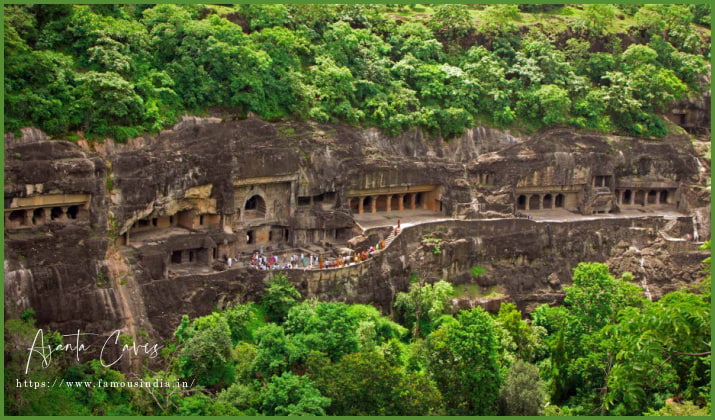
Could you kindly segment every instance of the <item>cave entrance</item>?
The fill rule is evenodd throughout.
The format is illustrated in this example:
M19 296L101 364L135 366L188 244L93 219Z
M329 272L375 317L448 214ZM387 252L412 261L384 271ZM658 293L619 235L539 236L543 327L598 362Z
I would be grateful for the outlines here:
M546 209L552 209L553 207L553 198L551 194L546 194L543 199L543 208Z
M558 194L555 199L555 207L559 208L564 207L564 195L562 194Z
M365 197L363 203L363 209L371 209L370 211L372 212L372 208L373 198L369 196L367 197Z
M402 208L401 204L402 196L400 195L393 195L391 199L390 207L392 211L398 211Z
M252 231L247 231L247 244L251 244L255 243L255 235L254 231L250 230Z
M621 204L632 204L632 191L630 190L625 190L623 197L623 203Z
M645 205L646 202L645 193L644 191L637 191L635 195L635 204Z
M668 191L664 190L660 192L660 203L665 204L667 204L669 195L668 196Z
M75 205L71 206L70 206L67 211L67 215L69 219L77 219L77 217L79 213L79 207Z
M381 212L383 212L387 210L387 196L378 196L377 200L376 201L376 211Z
M658 192L656 191L649 191L648 196L648 201L647 199L648 204L656 204L657 202L658 196Z
M25 224L25 214L26 214L25 210L17 210L11 212L8 219L10 223L17 226L21 226Z
M53 207L51 210L51 220L54 220L61 219L64 214L63 210L59 207Z
M540 196L535 194L530 197L529 204L529 208L532 210L536 210L540 209Z
M173 251L171 255L171 263L176 264L181 264L182 262L182 251Z
M517 200L517 209L520 210L526 210L526 206L527 200L525 195L520 195Z
M40 224L44 222L44 209L42 208L38 208L33 211L32 222L34 224Z

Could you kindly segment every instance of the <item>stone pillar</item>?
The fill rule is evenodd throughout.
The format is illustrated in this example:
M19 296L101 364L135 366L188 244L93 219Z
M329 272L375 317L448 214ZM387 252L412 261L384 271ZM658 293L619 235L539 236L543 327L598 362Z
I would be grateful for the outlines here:
M619 190L618 193L618 203L622 205L623 204L623 198L624 192L623 190Z
M404 194L399 194L398 197L398 211L400 211L404 210Z
M391 212L391 205L392 195L388 195L387 197L386 195L386 210L387 212Z
M525 210L530 210L530 206L531 196L525 194Z
M655 191L655 203L656 205L660 204L660 195L658 191Z
M540 210L543 209L543 205L544 195L541 195L540 193L539 198L539 208Z
M371 213L376 213L377 211L376 205L378 196L371 196Z
M410 209L412 210L416 209L416 195L415 193L411 193L410 196Z
M363 214L364 210L363 203L364 205L364 197L358 197L358 214Z

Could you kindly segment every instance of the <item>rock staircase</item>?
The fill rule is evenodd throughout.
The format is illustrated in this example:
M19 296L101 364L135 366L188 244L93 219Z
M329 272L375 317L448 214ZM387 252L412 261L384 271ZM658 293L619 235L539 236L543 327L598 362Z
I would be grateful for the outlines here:
M393 227L390 232L390 233L386 239L385 240L385 248L387 248L396 237L394 227ZM399 235L401 229L399 229L397 234Z

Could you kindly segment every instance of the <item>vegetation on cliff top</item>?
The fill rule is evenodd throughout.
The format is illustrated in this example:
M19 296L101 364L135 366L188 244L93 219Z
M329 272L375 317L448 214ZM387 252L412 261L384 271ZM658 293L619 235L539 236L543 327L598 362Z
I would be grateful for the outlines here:
M498 314L490 315L479 307L451 315L445 300L451 286L443 281L430 286L415 281L408 293L399 293L395 302L398 323L381 315L373 306L300 300L300 294L278 273L259 304L230 305L226 309L192 320L185 316L163 351L162 371L146 369L141 375L127 377L94 361L78 365L72 353L54 355L50 367L42 368L38 355L26 376L27 346L36 332L30 320L9 320L5 326L5 409L7 414L262 415L539 415L626 415L684 413L707 415L710 411L710 307L709 276L700 285L700 295L687 290L671 292L655 303L643 298L641 288L611 275L604 263L581 263L574 270L573 285L565 288L565 307L538 306L527 320L513 303L503 303ZM33 388L16 385L26 379L49 383L62 378L62 385ZM166 383L171 386L126 386L141 381ZM114 387L83 386L83 382L95 383L125 383ZM45 335L52 346L60 343L59 333ZM180 388L174 385L178 380L190 385Z
M33 125L57 137L80 131L93 138L108 136L122 139L171 126L182 113L206 113L213 109L245 117L250 111L266 119L307 119L378 127L393 135L415 126L449 138L476 124L531 130L558 125L641 135L663 135L667 129L659 114L672 102L702 90L701 77L706 74L710 48L710 6L704 5L425 5L161 5L5 5L5 133Z

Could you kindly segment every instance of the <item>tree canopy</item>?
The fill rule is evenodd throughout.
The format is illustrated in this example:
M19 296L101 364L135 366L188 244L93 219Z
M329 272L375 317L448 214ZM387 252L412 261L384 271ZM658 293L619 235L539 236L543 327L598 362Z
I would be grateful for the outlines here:
M660 113L674 101L708 88L702 84L709 58L709 6L703 5L530 5L433 5L180 5L5 5L5 133L36 125L51 135L125 138L159 130L173 124L181 114L221 109L242 117L252 112L265 119L305 119L377 127L392 135L417 127L437 136L452 137L478 124L529 131L557 125L641 135L662 135L667 132Z

